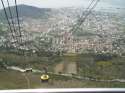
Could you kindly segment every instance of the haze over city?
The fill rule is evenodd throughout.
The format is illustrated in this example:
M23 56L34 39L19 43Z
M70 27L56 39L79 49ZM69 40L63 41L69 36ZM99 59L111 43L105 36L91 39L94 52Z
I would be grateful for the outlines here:
M90 2L90 0L18 0L17 3L20 4L24 4L38 7L43 8L53 8L68 7L79 7L79 6L83 7L87 7L87 6ZM100 0L100 3L96 6L99 7L106 7L104 8L109 7L124 7L125 1L123 0ZM9 0L11 6L15 5L14 4L14 0ZM7 2L8 1L4 0L5 5L7 6ZM1 2L0 4L0 8L2 8Z

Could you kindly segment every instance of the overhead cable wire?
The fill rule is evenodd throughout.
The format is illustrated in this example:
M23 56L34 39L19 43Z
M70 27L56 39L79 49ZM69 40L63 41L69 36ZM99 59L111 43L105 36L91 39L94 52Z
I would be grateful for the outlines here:
M21 27L20 22L18 9L17 2L17 0L15 0L16 15L18 24L19 37L20 43L19 45L22 45L23 42L22 39ZM23 54L25 53L23 52L22 52Z
M12 12L10 7L9 0L7 0L8 7L11 20L13 28L13 30L15 34L16 35L17 35L17 32L14 24ZM15 37L15 38L17 42L18 44L19 42L18 40L17 37Z
M80 17L80 19L78 21L77 24L73 27L73 29L70 29L74 31L74 30L77 30L82 24L86 19L92 11L96 6L100 0L97 0L97 1L93 0L92 1L86 10L87 14L83 17L84 13L82 14L82 17ZM95 3L93 4L93 3ZM94 1L95 1L95 2ZM93 6L92 6L93 5ZM91 7L91 8L90 7ZM90 8L90 9L89 8ZM89 10L88 10L89 9ZM87 11L88 11L88 12ZM83 18L82 17L83 17Z
M15 3L16 13L18 24L18 28L19 34L20 44L24 47L26 47L26 43L24 41L23 43L23 38L21 29L21 25L20 22L21 24L19 17L19 13L17 4L17 0L15 0ZM21 52L24 54L24 51Z
M7 0L8 7L10 15L11 20L13 27L13 29L16 35L16 29L15 28L13 19L12 14L10 7L9 1Z
M90 4L88 6L84 12L83 10L83 12L79 19L78 18L76 23L71 30L73 30L73 31L77 29L78 27L79 29L79 25L78 25L84 16L85 14L88 10L93 4L95 0L91 0Z
M79 26L85 21L88 16L96 6L100 0L97 0L95 3L85 16L81 21L79 24Z
M16 13L17 17L18 25L20 37L21 37L21 29L20 25L19 14L17 4L17 0L15 0Z
M11 27L11 26L7 13L3 0L1 0L2 5L4 10L5 16L7 20L9 27L10 30L12 34L12 38L15 39L14 34L13 36L13 31Z
M89 11L88 10L91 6L95 0L92 0L88 7L86 9L82 14L80 18L82 18L85 12Z
M14 24L12 12L10 7L9 0L7 0L8 7L9 11L12 24L14 32L15 32L15 38L17 42L14 44L17 44L17 46L15 46L17 50L19 49L18 44L19 46L20 42L18 38L18 32L16 28L15 29L15 24Z

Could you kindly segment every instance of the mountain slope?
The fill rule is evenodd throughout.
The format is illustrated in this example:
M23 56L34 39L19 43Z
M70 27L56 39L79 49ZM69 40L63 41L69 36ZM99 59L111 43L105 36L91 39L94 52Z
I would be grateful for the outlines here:
M39 8L31 6L25 5L18 5L19 15L21 17L25 17L38 18L47 18L49 16L49 12L52 10L48 8ZM0 19L5 19L5 16L4 11L2 8L0 11ZM10 8L13 14L13 17L16 17L16 10L14 6L11 6ZM6 9L7 11L8 16L10 17L9 10L8 6Z

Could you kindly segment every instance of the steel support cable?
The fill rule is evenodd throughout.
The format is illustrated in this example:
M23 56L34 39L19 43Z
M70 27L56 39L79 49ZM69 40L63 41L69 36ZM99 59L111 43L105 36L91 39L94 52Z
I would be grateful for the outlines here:
M20 27L19 14L17 4L17 0L15 0L16 13L17 17L18 24L20 37L21 37L21 32Z
M100 0L97 0L95 3L94 2L95 0L93 0L89 6L90 9L89 10L88 13L85 15L84 18L79 20L79 22L76 24L76 28L74 28L72 29L73 31L79 28L89 15L96 6ZM93 6L90 8L90 5L92 5L92 3L94 3Z
M12 14L10 7L9 1L7 0L8 7L10 15L11 20L13 27L14 32L16 33L16 29L15 28L13 19Z
M12 37L15 41L15 38L13 34L13 30L12 30L10 22L8 17L7 12L5 8L5 6L3 0L1 0L2 5L4 10L5 15L9 26L9 28L12 34Z
M100 0L97 0L95 3L85 16L81 21L79 24L80 27L84 21L85 21L88 16L96 6Z
M71 30L74 30L78 28L78 25L81 20L83 17L85 13L83 13L88 11L88 10L93 4L95 0L92 0L86 9L82 14L79 19L78 19L76 23Z
M15 3L16 13L18 24L18 26L19 30L18 28L19 33L20 45L23 43L22 40L22 36L20 24L19 13L18 11L17 0L15 0ZM24 54L24 53L23 52L23 54Z
M79 22L80 20L83 16L84 16L85 12L89 11L88 10L94 2L96 0L92 0L86 9L82 14L78 20Z
M87 12L87 11L91 6L94 2L96 0L92 0L88 7L86 9L82 14L80 18L82 18L85 12ZM78 21L79 21L79 20L78 19Z
M10 7L9 1L7 0L8 7L9 11L12 24L13 28L13 30L15 33L16 36L16 31L13 19L13 17ZM15 38L17 41L18 42L19 42L17 38L15 36Z
M18 38L18 31L16 29L14 24L12 12L10 8L9 0L7 0L8 7L9 11L12 24L13 25L13 29L15 33L15 39L17 40L16 45L17 43L16 48L18 50L19 50L19 47L18 47L20 43L19 39ZM16 53L20 54L18 52Z
M77 21L79 22L80 20L88 10L91 6L95 0L92 0L88 6L85 10L81 15Z
M91 14L93 16L93 20L94 18L96 22L99 22L98 18L96 17L96 13L95 15L92 11ZM98 26L99 24L100 29L97 29L101 31L103 28L102 29L102 24L99 23ZM100 36L100 34L96 34L99 36ZM100 20L102 20L101 18Z
M17 3L17 0L15 0L16 13L17 17L18 24L19 32L20 43L22 43L22 36L20 24L19 15Z

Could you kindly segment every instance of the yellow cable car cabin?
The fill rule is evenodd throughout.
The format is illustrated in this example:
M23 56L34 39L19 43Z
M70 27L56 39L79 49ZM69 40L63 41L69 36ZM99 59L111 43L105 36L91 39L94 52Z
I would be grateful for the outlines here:
M50 78L49 75L45 74L44 73L41 77L41 81L44 82L48 82L49 78Z

